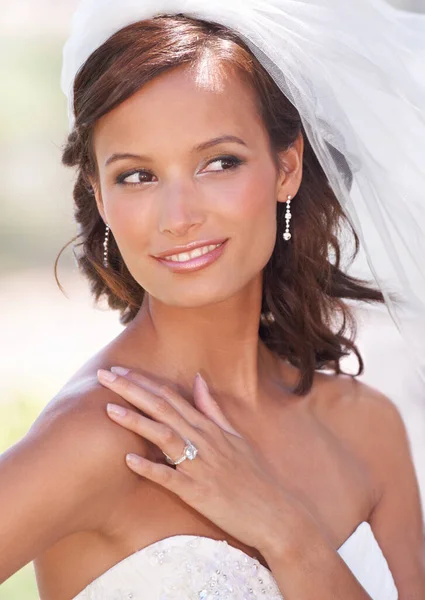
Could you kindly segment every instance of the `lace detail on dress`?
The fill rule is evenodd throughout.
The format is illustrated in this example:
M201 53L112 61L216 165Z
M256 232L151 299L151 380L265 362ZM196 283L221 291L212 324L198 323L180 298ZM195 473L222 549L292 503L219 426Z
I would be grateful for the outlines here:
M256 559L249 556L226 541L187 534L177 534L154 543L135 552L112 567L93 581L72 600L267 600L284 600L271 572ZM368 522L363 522L338 550L338 553L373 600L398 600L398 593L387 562Z
M200 537L195 537L177 546L169 546L169 541L159 541L154 547L147 550L149 564L156 567L172 565L172 573L163 577L160 600L245 600L249 598L259 598L263 597L269 600L283 600L273 576L258 560L247 555L241 551L240 557L236 559L234 549L224 540L212 540L211 551L205 554L196 552L201 543L208 544L210 540Z

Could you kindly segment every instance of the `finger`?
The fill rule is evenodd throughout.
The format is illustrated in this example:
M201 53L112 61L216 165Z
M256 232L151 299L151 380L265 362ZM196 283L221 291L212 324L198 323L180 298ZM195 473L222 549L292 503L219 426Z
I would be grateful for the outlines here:
M164 398L156 395L141 387L129 379L114 374L100 369L98 372L99 381L104 385L121 396L131 404L156 420L170 427L183 438L188 438L194 442L202 442L199 431L191 424Z
M206 383L202 377L198 372L194 382L194 398L195 404L203 414L205 414L208 418L225 431L241 438L241 434L235 430L224 414L220 407L212 396Z
M125 408L120 405L111 404L107 404L107 413L109 417L120 425L150 441L158 447L163 452L172 458L182 456L184 448L186 444L182 437L170 427L161 423L156 422L133 411Z
M141 476L146 478L164 487L174 493L182 497L183 493L187 493L187 489L192 480L180 470L158 463L154 463L143 457L133 454L126 454L126 460L127 466L133 471Z
M155 381L145 376L138 372L120 367L111 367L111 371L116 374L124 376L154 394L164 398L190 423L197 428L202 430L206 424L206 420L205 416L170 386Z

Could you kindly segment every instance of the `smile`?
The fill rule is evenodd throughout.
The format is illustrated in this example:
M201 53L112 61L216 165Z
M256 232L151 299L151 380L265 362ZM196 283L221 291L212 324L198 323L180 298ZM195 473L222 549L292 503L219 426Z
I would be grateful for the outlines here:
M184 252L167 257L161 258L155 258L161 263L166 266L174 272L186 272L198 270L213 263L220 257L223 252L228 240L220 244L201 247L189 252Z

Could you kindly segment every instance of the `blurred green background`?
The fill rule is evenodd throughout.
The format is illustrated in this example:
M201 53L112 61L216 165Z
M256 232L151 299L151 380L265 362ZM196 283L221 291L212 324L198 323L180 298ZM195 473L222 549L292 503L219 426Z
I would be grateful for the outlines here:
M76 227L73 221L72 186L75 174L61 165L61 149L68 132L66 99L60 88L62 49L76 0L56 2L49 0L7 2L0 0L0 80L1 84L0 105L0 321L1 346L0 379L0 453L22 438L43 408L68 379L85 361L122 330L117 315L94 306L86 285L77 272L71 249L66 250L60 260L58 273L65 295L59 290L54 280L53 269L54 261L62 246L76 234ZM33 566L31 562L0 586L0 600L38 600L38 596Z
M59 218L57 212L51 210L46 198L52 199L52 191L59 192L57 169L46 177L46 170L60 154L54 140L60 141L66 126L62 93L58 85L61 57L61 41L39 36L30 37L8 36L3 34L0 40L0 55L5 58L0 64L0 79L3 89L0 114L0 160L2 175L2 185L0 189L0 202L2 217L0 241L0 261L1 281L4 286L9 274L43 264L47 265L63 240L69 238L72 231L71 219ZM24 435L45 404L47 398L39 388L21 389L17 382L16 388L9 391L0 402L0 452L4 451ZM0 600L30 600L38 598L32 564L29 564L0 587ZM22 298L21 311L26 306Z
M90 357L122 330L116 314L108 312L101 307L94 307L86 285L77 272L70 248L63 254L59 266L59 278L65 289L66 296L57 288L53 275L53 265L60 248L76 234L72 213L72 184L75 174L61 166L61 149L68 131L66 100L60 89L60 74L63 44L77 0L16 0L12 3L0 0L0 80L1 84L0 105L0 327L2 352L0 386L0 453L21 439L42 409L69 377ZM33 568L30 563L0 586L0 600L34 600L38 599ZM409 409L410 431L413 439L423 434L415 427L422 421ZM405 6L419 11L422 0L405 1ZM419 462L424 447L417 447L415 458ZM402 1L393 0L394 4L402 5Z

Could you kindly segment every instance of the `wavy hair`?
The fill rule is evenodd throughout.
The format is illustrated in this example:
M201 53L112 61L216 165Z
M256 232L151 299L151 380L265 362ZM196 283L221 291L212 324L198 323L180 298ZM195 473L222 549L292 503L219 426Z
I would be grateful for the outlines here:
M98 173L93 144L93 130L97 120L134 94L145 84L160 74L181 65L195 65L205 57L213 57L217 63L233 67L253 88L260 113L269 136L273 157L279 168L279 153L288 149L300 133L304 136L303 177L296 198L292 203L292 240L288 243L283 240L286 203L277 203L277 238L271 258L264 269L262 303L259 336L269 349L300 369L300 379L293 392L301 396L311 391L315 370L325 368L341 374L340 360L352 351L357 355L359 366L357 376L364 371L363 360L354 342L356 334L356 319L344 299L383 303L383 294L367 282L350 276L341 270L341 248L338 234L346 225L354 243L351 263L359 252L359 240L334 193L305 133L299 113L278 87L261 64L235 32L222 25L180 15L164 15L132 24L117 32L95 50L78 72L74 84L74 104L75 124L63 147L62 165L78 168L74 187L75 217L79 227L78 235L62 248L55 262L55 276L57 281L57 266L61 253L75 240L74 253L79 269L87 278L96 301L102 296L106 297L109 307L120 311L120 323L126 325L135 317L142 303L145 291L127 269L114 238L110 235L108 252L109 268L103 267L103 247L105 224L98 210L89 180L98 182ZM351 173L341 154L338 161L345 166L346 176L350 179Z

